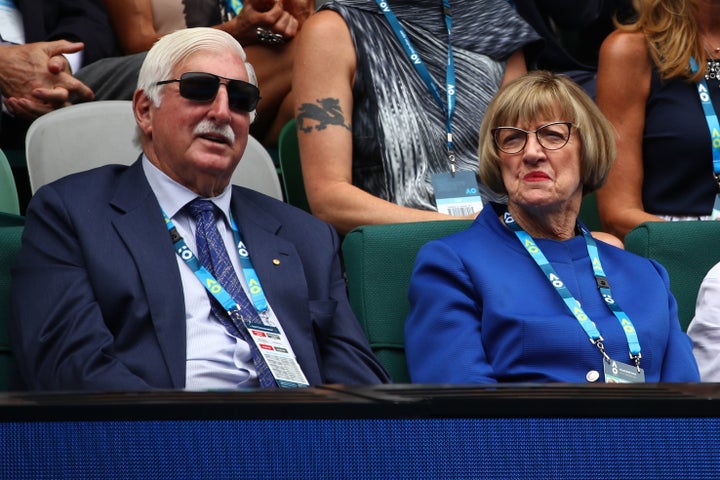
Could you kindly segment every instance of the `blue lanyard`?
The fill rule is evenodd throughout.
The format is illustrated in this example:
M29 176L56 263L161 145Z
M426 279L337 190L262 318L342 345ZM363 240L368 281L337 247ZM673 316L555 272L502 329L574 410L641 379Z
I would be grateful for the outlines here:
M449 0L443 0L443 7L446 26L448 34L448 47L446 73L446 94L447 108L443 101L439 88L411 41L406 32L391 9L389 3L385 0L376 0L377 4L385 16L408 57L446 117L445 124L447 139L448 158L451 164L451 171L455 173L455 158L452 134L452 121L454 114L456 102L456 84L454 64L454 57L452 47L452 23L451 6Z
M599 348L603 356L609 360L608 356L604 350L603 339L595 325L583 310L579 302L571 293L530 235L520 227L509 212L505 212L503 219L505 224L513 231L559 295L589 337L590 341ZM581 226L582 231L588 253L591 260L597 285L600 292L606 304L616 317L623 329L628 343L631 358L638 369L641 356L641 349L635 328L628 317L615 301L610 290L610 286L601 264L596 243L588 230Z
M267 313L268 305L265 295L256 272L249 257L249 253L242 240L238 229L233 217L231 215L230 220L230 224L234 237L240 260L243 273L247 282L249 291L253 304L258 312L262 314Z
M720 187L720 124L712 103L710 97L709 90L705 79L701 78L697 85L697 89L711 137L711 141L713 156L713 171ZM691 57L690 62L691 69L693 73L697 72L699 68L696 60Z
M175 227L168 215L163 210L163 215L177 255L187 264L209 293L214 296L228 313L239 310L238 304L224 288L204 266L190 249ZM250 260L248 252L241 239L236 224L231 216L231 224L241 264L255 309L266 318L268 314L268 304L259 280Z
M227 6L227 7L233 14L234 15L238 15L242 9L243 8L243 4L242 0L226 0Z

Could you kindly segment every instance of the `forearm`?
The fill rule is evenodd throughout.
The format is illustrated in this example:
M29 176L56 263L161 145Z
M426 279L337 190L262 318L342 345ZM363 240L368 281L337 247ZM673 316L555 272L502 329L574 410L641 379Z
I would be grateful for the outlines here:
M664 222L665 220L657 216L638 209L625 209L603 217L602 223L604 231L612 234L623 240L627 234L636 227L642 223L649 222Z
M522 49L521 49L514 52L509 58L507 62L501 85L502 86L515 79L527 73L527 67L524 54Z
M104 0L110 20L121 48L124 54L132 54L147 51L161 36L156 30L150 0Z
M213 26L215 28L230 34L245 47L259 43L256 31L257 26L251 24L242 14L229 21Z
M308 192L308 198L313 214L334 226L341 235L346 234L353 229L362 225L447 220L463 218L474 218L474 215L470 217L456 217L428 210L423 210L401 206L382 199L366 192L357 187L347 183L341 183L336 185L324 187L322 191L314 191Z
M603 230L614 235L622 240L629 232L642 223L647 222L659 222L665 220L655 215L646 212L639 208L625 208L613 206L604 206L598 195L598 206L602 222Z

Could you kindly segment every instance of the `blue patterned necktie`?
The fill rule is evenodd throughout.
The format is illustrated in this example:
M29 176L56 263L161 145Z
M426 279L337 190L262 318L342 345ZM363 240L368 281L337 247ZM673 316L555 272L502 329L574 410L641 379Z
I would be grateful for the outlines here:
M243 290L217 227L216 208L211 201L197 198L186 205L186 209L196 222L196 238L199 261L215 278L232 297L238 305L241 317L253 323L262 323L257 311L251 303ZM268 366L247 330L238 318L231 316L213 296L208 292L213 312L216 316L231 333L245 340L249 345L259 381L261 387L277 387L277 384Z

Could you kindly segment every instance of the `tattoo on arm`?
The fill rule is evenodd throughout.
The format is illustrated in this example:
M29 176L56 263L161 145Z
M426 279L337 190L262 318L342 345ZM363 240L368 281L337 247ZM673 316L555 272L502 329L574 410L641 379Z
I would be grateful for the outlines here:
M344 114L337 98L325 98L318 99L316 104L310 103L305 103L300 106L296 119L299 130L308 133L314 130L323 130L330 125L336 125L351 131L351 125L345 122Z

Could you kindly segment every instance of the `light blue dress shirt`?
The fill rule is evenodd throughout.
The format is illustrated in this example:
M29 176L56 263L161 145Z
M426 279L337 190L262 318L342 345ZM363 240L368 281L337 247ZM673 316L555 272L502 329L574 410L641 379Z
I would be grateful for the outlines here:
M195 390L250 388L259 386L249 346L244 340L231 335L214 315L206 290L186 263L178 256L177 261L182 280L186 315L186 390ZM197 254L195 235L195 225L192 219L182 208L199 195L173 180L155 166L143 155L142 166L149 183L163 210L169 216L191 250ZM243 289L247 292L247 283L242 271L229 220L232 189L230 184L220 195L209 199L223 212L223 218L219 219L217 225ZM278 324L271 307L269 323Z

